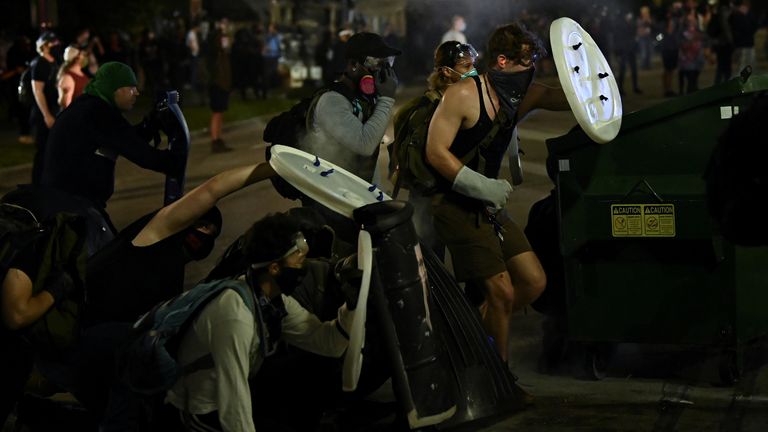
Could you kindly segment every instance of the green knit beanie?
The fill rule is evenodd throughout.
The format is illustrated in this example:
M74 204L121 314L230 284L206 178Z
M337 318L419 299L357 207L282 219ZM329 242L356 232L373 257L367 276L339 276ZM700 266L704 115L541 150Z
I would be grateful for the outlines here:
M99 68L94 77L85 88L84 92L90 95L97 96L101 98L112 106L115 107L114 96L114 92L121 87L131 87L137 85L137 80L135 74L129 66L123 63L117 62L109 62L104 64Z

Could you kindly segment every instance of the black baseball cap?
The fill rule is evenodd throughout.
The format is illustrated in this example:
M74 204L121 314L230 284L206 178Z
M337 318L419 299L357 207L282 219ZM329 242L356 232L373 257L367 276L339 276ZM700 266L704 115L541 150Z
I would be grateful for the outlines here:
M41 33L36 42L36 44L38 47L46 43L54 42L59 40L57 35L54 32L46 30Z
M380 35L373 33L362 32L354 35L347 41L346 53L345 53L347 60L363 60L367 57L383 58L400 55L402 51L386 44Z

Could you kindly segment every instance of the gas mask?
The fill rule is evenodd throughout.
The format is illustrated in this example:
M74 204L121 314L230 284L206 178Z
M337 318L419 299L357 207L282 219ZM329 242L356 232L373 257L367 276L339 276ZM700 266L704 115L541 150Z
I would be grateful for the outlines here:
M358 82L358 87L361 92L362 93L367 96L371 96L376 93L376 89L375 85L376 81L374 75L380 72L383 68L392 67L394 63L395 57L393 56L382 58L368 56L362 63L363 68L368 72L361 77Z

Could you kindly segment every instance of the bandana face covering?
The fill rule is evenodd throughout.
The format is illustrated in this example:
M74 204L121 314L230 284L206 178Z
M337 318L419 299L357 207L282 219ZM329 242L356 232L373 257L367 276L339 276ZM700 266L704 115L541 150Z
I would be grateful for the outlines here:
M535 68L533 67L524 71L510 73L494 70L488 70L488 77L493 87L497 94L502 106L513 119L515 116L521 101L532 81L535 73Z
M285 267L281 267L280 271L274 278L282 293L287 295L291 295L307 274L307 268L303 267L301 268Z

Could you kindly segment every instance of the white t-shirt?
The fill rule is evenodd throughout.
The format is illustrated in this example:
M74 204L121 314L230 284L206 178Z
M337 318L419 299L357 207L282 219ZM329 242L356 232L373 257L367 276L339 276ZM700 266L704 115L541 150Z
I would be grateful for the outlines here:
M259 347L259 339L254 316L237 292L227 288L205 307L182 338L177 357L181 365L186 365L210 353L213 357L214 368L194 372L179 379L167 395L166 400L178 408L199 415L217 411L223 431L242 432L255 432L253 420L248 378L257 372L263 361ZM314 353L331 357L341 357L349 341L336 329L335 320L323 322L305 309L294 298L282 295L288 315L282 320L282 339L298 347ZM354 314L344 306L339 309L338 320L345 331L350 328Z

